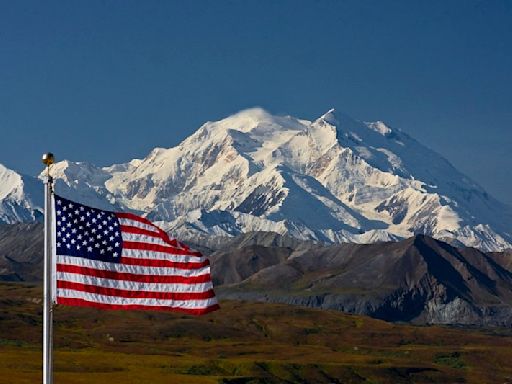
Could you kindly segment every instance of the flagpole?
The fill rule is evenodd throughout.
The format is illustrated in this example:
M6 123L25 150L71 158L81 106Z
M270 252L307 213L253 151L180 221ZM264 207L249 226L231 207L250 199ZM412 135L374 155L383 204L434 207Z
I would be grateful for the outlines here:
M53 384L53 309L52 278L52 205L53 179L50 173L50 167L54 161L54 157L52 153L47 153L43 155L42 160L46 166L47 174L44 182L45 188L45 214L44 247L44 283L43 318L43 384Z

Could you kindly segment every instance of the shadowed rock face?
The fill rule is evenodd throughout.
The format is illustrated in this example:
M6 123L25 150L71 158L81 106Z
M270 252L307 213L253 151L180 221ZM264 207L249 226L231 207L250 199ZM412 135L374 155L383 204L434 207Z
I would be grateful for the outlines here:
M406 321L424 324L432 323L449 324L512 326L512 253L485 253L473 248L456 248L446 243L421 235L403 241L374 244L346 244L326 246L305 242L268 232L247 233L235 238L213 238L200 246L211 258L213 278L219 297L286 303L368 315L389 321ZM0 225L0 281L40 281L42 277L43 226L39 224Z
M221 286L217 289L222 297L279 302L324 308L368 315L389 321L408 321L420 323L464 324L512 326L512 274L505 261L508 256L500 254L487 254L471 248L455 248L443 242L422 235L400 242L364 245L346 244L331 246L310 246L296 249L273 247L260 248L256 257L267 262L247 262L247 258L254 258L253 251L243 247L214 252L211 256L213 276ZM287 251L290 255L282 260Z
M0 281L38 281L43 279L43 254L44 250L43 246L44 242L43 235L43 224L37 223L31 224L0 225Z

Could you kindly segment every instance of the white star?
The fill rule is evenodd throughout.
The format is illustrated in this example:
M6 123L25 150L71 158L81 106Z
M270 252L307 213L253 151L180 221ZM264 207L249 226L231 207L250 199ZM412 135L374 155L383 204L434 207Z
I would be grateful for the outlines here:
M108 248L107 246L107 251L112 251L113 249L113 247L109 246Z
M81 246L80 248L80 245L78 245L76 246L77 250L80 250Z
M65 237L66 235L66 238L70 238L71 234L70 236L70 233L66 233Z
M113 254L114 257L117 257L118 255L117 251L116 253L115 251Z
M109 238L110 241L113 241L114 239L113 235L112 237L111 235Z
M70 207L68 208L73 208L73 204L71 203L70 202L68 206Z
M90 252L94 251L93 250L93 248L89 246L88 248L87 246L87 251Z
M62 210L65 211L67 211L67 207L65 206L63 206Z
M105 220L102 221L103 225L107 225L107 221Z
M75 242L75 239L71 239L70 243L73 244L75 244L76 240Z
M71 247L71 245L70 244L66 244L66 246L69 250Z
M119 243L117 242L115 242L114 246L117 247L119 247Z
M57 204L60 205L62 204L62 201L61 200L57 200Z
M87 241L85 239L82 243L83 246L86 246L87 245Z
M73 228L71 232L74 234L77 232L76 228Z
M88 210L86 213L87 218L88 217L90 216L90 212Z
M56 245L57 247L61 247L61 243L59 242L57 242Z
M97 242L95 245L96 248L99 248L100 246L99 242L98 244Z
M104 248L103 250L102 248L100 251L100 254L104 254L105 252Z
M61 215L61 211L59 210L56 211L57 215Z
M77 239L80 240L82 239L82 234L78 234Z
M82 206L80 206L80 211L84 211L84 207Z
M79 214L79 210L78 209L74 211L75 215L78 215Z
M96 223L97 219L96 221L96 218L92 218L91 222L94 223Z

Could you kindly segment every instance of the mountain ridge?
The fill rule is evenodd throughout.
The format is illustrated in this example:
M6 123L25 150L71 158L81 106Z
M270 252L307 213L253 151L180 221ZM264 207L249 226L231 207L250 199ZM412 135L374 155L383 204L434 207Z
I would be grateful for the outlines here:
M398 242L374 244L347 244L292 249L287 247L267 247L251 245L217 251L210 256L212 263L212 274L220 296L231 299L291 304L367 315L388 321L404 321L421 324L450 324L510 327L512 310L512 271L502 264L504 254L487 254L473 248L457 249L445 243L423 235L417 236Z

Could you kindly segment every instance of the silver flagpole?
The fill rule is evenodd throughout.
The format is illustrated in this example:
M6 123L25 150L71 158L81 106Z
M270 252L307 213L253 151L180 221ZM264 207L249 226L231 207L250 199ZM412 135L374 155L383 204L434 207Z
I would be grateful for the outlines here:
M54 161L54 156L50 153L45 153L41 159L46 166L47 172L46 180L44 181L45 187L45 215L44 254L44 288L43 321L43 384L53 384L53 378L53 312L52 275L52 206L53 180L50 174L50 167Z

